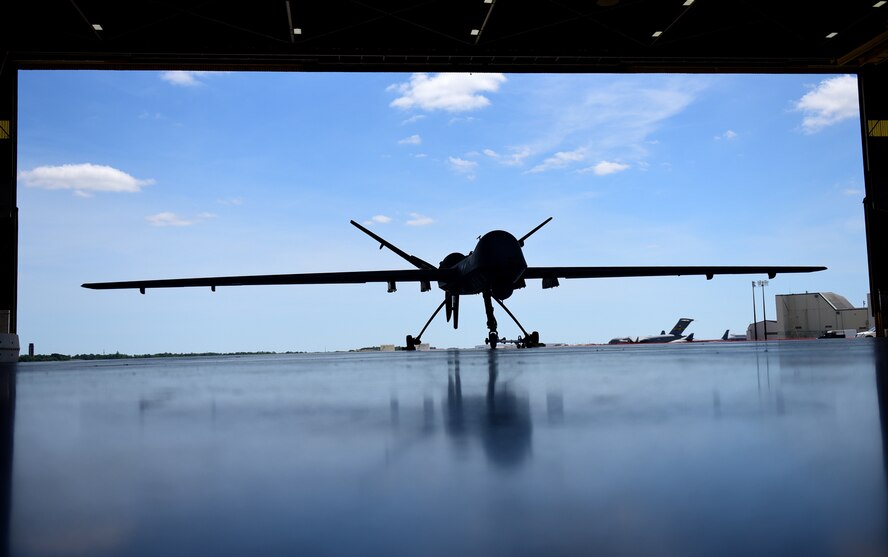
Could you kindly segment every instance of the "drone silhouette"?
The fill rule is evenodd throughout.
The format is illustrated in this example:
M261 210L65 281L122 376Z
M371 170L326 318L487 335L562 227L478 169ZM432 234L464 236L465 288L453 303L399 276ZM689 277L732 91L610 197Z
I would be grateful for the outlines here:
M444 298L418 334L406 336L406 350L415 350L427 328L443 307L448 322L452 321L454 329L458 329L460 296L482 294L486 313L488 334L485 341L493 350L499 344L511 342L522 348L543 346L538 331L528 332L504 303L515 291L526 287L528 280L541 280L543 290L559 286L559 279L702 275L711 280L715 275L738 274L766 274L772 279L779 273L804 273L825 270L823 266L632 266L610 267L590 266L528 267L522 251L526 240L551 221L550 217L519 238L504 230L494 230L480 236L474 249L466 255L458 252L449 253L437 266L404 251L353 220L349 222L379 243L379 249L387 248L411 264L416 269L260 275L167 279L114 282L85 283L81 287L93 289L138 289L143 295L148 288L209 287L214 291L219 286L338 284L381 282L387 283L388 292L395 292L397 282L419 282L421 292L430 291L432 281L444 292ZM513 342L499 338L497 321L494 315L494 301L504 310L524 334Z

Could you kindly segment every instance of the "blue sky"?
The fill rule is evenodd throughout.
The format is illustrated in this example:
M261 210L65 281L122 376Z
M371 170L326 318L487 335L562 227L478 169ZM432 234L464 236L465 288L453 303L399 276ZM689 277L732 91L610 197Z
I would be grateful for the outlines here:
M436 264L451 251L469 252L480 233L500 228L520 236L551 215L555 219L526 243L525 255L530 265L827 265L826 273L777 276L766 289L768 317L775 317L773 294L833 290L861 306L868 290L862 206L863 182L855 78L841 75L616 75L374 74L33 71L19 73L20 338L41 353L275 350L333 350L403 341L405 334L416 334L442 298L439 290L421 294L417 285L403 284L391 295L382 284L155 290L143 296L131 291L91 291L80 288L82 282L202 276L407 268L407 264L347 224L359 220L406 251ZM686 315L697 338L717 338L728 328L741 333L752 319L751 281L762 276L572 280L544 292L536 280L506 302L523 324L549 342L605 342L612 337L655 334ZM439 318L423 337L437 347L475 346L486 336L483 304L478 296L463 300L459 332ZM519 330L500 314L500 335L514 339Z

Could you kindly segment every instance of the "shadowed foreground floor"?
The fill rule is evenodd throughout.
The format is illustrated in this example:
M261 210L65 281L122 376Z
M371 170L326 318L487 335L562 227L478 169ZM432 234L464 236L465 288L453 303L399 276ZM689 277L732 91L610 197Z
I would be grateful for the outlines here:
M5 371L3 501L11 555L486 555L888 555L888 513L883 446L888 346L880 340L726 343L515 350L303 355L20 364Z

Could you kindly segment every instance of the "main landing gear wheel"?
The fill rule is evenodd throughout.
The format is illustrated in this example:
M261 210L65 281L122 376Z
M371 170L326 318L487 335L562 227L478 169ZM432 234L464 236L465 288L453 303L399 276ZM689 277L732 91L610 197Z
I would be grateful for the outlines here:
M489 345L491 349L496 349L499 340L497 332L491 331L487 339L485 339L485 343Z

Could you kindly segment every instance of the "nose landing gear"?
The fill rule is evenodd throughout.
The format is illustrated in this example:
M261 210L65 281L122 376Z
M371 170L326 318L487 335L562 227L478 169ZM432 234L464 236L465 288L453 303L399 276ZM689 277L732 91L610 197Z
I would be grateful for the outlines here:
M541 347L546 345L539 341L539 333L535 331L528 333L509 309L505 306L503 302L497 298L493 298L489 292L484 292L483 295L487 320L487 326L490 331L485 343L489 345L491 349L496 349L498 343L514 342L517 348L526 348ZM500 340L497 331L497 322L494 316L492 301L496 301L506 312L521 330L524 336L519 338L515 341L510 341Z

